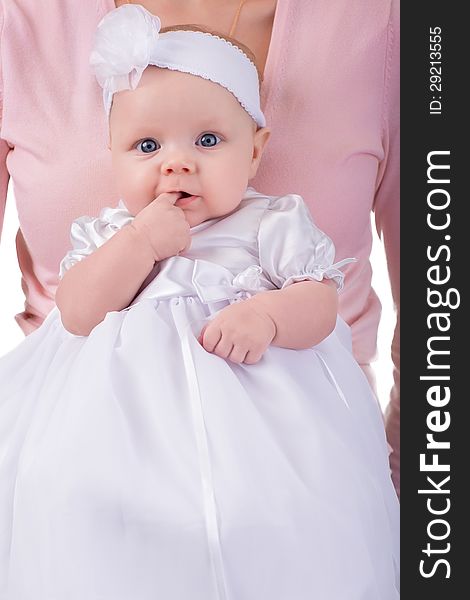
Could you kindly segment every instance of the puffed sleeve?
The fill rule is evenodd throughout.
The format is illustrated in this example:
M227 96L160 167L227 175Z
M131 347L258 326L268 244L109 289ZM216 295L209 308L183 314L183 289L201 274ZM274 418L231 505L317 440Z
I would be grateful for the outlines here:
M258 235L260 265L265 275L279 290L297 281L308 280L322 281L324 277L334 280L339 291L344 287L344 274L339 268L350 262L355 262L355 258L348 258L335 263L335 247L330 238L315 225L309 211L301 197L293 194L280 197L272 198L261 220Z
M72 223L70 236L72 247L61 262L60 266L59 277L62 278L67 270L83 259L88 256L107 241L118 231L123 227L132 221L133 217L128 211L121 200L116 208L104 208L96 219L87 216L83 216L77 219Z

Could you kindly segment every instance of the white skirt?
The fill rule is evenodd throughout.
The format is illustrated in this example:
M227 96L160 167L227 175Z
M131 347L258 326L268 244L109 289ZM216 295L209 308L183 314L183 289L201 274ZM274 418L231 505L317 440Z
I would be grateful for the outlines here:
M370 600L398 599L398 503L390 478L387 447L380 410L363 373L351 356L348 327L339 319L335 332L313 349L299 351L270 347L257 365L235 365L205 351L196 340L209 310L195 297L166 300L146 299L124 311L109 313L87 338L73 336L64 330L57 308L20 346L0 361L0 600Z

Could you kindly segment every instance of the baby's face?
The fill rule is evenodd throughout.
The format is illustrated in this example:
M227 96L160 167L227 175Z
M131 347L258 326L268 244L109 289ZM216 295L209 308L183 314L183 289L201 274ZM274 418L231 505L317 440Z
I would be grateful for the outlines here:
M177 201L191 227L209 219L230 214L240 203L248 182L255 175L269 131L265 128L256 132L256 125L232 94L217 84L189 74L149 66L145 71L137 89L115 94L110 119L111 146L113 166L119 192L129 211L135 215L162 193L179 191L189 195Z

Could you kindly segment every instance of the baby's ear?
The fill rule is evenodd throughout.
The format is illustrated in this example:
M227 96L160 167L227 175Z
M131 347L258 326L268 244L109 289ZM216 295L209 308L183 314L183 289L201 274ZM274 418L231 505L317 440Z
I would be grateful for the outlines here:
M256 174L260 163L263 152L271 134L271 129L264 127L259 129L254 133L253 148L253 153L251 166L250 170L249 179L253 178Z

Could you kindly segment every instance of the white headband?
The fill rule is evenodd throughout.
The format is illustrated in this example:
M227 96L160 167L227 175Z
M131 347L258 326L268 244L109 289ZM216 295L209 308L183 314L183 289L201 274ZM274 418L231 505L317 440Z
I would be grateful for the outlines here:
M161 19L148 12L143 6L126 4L109 12L100 22L96 31L94 47L90 57L90 62L99 83L103 89L103 97L105 109L108 116L111 108L113 94L119 91L136 88L146 67L151 65L192 74L219 84L231 92L259 127L265 127L266 121L260 107L259 82L256 67L243 51L226 40L205 32L185 30L170 31L160 34Z

